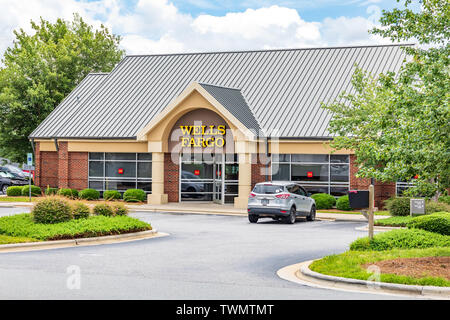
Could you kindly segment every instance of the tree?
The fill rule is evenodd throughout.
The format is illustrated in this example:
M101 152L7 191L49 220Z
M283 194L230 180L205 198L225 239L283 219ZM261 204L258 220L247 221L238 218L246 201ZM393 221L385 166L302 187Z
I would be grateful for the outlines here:
M14 161L23 162L31 147L28 136L62 100L66 96L70 93L81 80L90 72L110 72L113 68L124 56L124 51L119 49L120 37L112 34L102 25L99 30L95 30L78 15L74 13L74 19L70 22L59 18L55 23L51 23L41 18L40 23L30 22L35 34L29 35L21 29L14 32L16 38L12 46L7 49L2 60L3 67L0 67L0 155L8 158Z
M380 28L375 28L371 32L398 42L412 40L418 41L419 46L404 47L410 58L396 75L392 72L378 75L370 75L357 67L352 81L354 89L353 93L343 92L338 100L323 106L334 114L330 124L330 132L338 135L331 144L337 149L354 149L360 169L357 176L374 178L381 181L408 181L416 177L416 186L409 192L438 196L441 190L450 187L450 117L449 98L450 94L449 63L449 37L450 5L447 0L422 0L421 12L415 12L408 7L412 2L407 0L403 10L395 9L389 12L383 11Z

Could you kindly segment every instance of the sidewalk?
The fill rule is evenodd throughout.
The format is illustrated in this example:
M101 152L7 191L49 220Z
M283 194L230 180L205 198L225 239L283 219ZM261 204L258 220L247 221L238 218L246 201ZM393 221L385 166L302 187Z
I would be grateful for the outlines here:
M234 208L233 204L227 204L223 205L212 203L185 202L181 203L171 203L159 205L148 205L150 204L136 205L130 204L126 206L132 211L160 212L169 213L181 213L204 214L222 215L241 216L247 216L247 210ZM315 216L319 219L338 221L346 221L365 222L367 221L362 214L324 213L318 212ZM27 202L0 202L0 208L5 207L32 207L34 204ZM387 218L390 216L381 216L379 215L374 217L377 219Z

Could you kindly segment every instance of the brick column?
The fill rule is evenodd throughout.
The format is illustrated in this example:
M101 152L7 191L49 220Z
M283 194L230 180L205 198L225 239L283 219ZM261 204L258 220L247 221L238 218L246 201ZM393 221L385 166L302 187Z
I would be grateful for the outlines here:
M58 161L58 187L61 188L68 188L69 186L69 164L68 143L66 142L59 142Z
M258 183L262 182L269 181L271 180L270 173L270 157L268 157L264 154L252 154L251 175L251 184L252 188Z
M179 163L175 163L172 159L171 153L165 153L164 160L164 193L168 195L168 202L179 202Z

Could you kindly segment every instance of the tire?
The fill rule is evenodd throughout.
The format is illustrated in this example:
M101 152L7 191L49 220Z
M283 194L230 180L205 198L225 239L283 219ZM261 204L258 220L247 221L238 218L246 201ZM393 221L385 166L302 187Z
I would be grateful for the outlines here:
M3 185L1 189L1 190L4 195L6 195L7 188L10 186L6 185Z
M252 223L257 223L259 219L260 218L256 215L251 214L249 215L248 216L249 222Z
M293 207L291 207L289 216L285 218L285 222L288 224L294 224L296 220L296 209L293 205Z
M310 214L308 215L307 220L308 221L314 221L316 216L316 209L314 205L311 208Z

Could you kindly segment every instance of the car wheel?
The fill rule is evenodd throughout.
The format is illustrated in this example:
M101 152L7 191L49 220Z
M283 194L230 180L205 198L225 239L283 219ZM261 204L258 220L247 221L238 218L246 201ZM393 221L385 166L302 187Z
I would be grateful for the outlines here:
M257 223L259 219L260 218L256 215L252 215L254 214L248 216L248 218L250 223Z
M307 218L307 221L314 221L316 216L316 209L314 205L311 208L310 213Z
M3 185L1 189L2 192L5 196L7 192L8 185Z
M296 220L296 209L293 205L293 207L291 207L289 216L287 217L286 218L286 223L290 224L294 224Z

